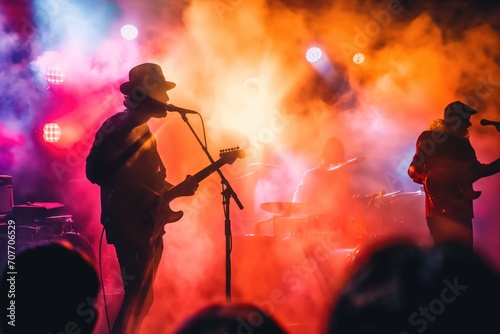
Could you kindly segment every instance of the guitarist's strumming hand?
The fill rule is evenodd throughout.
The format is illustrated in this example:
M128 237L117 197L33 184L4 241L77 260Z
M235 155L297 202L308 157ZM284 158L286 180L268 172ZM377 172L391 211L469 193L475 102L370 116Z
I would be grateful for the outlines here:
M150 242L153 242L164 234L164 225L175 222L181 219L183 215L183 211L172 211L169 206L170 201L178 197L185 196L190 196L194 194L198 188L199 182L207 177L219 168L226 164L231 164L238 158L244 158L245 152L237 147L229 149L221 150L220 157L218 160L207 166L193 175L187 175L184 181L174 186L167 182L163 188L158 191L155 191L139 184L134 186L138 188L137 192L125 191L116 191L111 194L109 200L111 209L121 215L116 219L130 219L130 216L145 217L151 220L153 224L153 229ZM131 193L141 194L132 199Z

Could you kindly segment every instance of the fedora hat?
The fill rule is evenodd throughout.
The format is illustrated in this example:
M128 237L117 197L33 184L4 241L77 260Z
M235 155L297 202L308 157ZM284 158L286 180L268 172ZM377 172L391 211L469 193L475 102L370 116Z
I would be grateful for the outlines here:
M160 66L153 63L143 63L132 68L129 72L129 81L125 82L120 85L120 91L125 95L130 95L135 90L139 90L149 95L148 91L169 90L173 88L177 85L172 82L166 81L164 75Z
M469 119L471 115L475 114L478 112L477 111L466 104L460 101L455 101L450 103L445 107L444 112L444 119L445 121L452 120L455 116L459 116L465 119Z

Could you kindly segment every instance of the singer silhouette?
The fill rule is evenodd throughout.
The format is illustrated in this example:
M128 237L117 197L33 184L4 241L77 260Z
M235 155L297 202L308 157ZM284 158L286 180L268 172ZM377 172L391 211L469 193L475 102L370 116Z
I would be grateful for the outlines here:
M106 232L107 243L114 245L117 257L123 276L124 298L119 312L113 325L112 334L134 334L140 332L140 326L153 304L153 285L163 252L163 240L161 236L151 240L154 230L153 216L159 205L159 195L165 190L171 189L173 185L166 181L166 169L157 149L157 142L148 125L150 118L163 118L167 116L167 103L169 99L167 91L175 87L175 83L166 81L160 66L152 63L145 63L132 68L129 73L129 81L122 83L119 90L124 94L125 111L117 113L106 120L96 134L96 138L86 161L87 179L101 187L101 222ZM193 185L193 189L186 189L182 196L193 195L198 185ZM128 205L115 205L123 198ZM132 203L141 210L133 210L128 203Z

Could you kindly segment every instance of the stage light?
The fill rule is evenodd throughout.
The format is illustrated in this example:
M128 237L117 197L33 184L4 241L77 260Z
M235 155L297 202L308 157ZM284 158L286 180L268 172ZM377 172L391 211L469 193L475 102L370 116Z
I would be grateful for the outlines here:
M46 72L46 79L49 83L58 85L64 82L65 75L63 69L60 68L56 66L49 66Z
M306 53L306 58L308 62L314 63L318 61L322 58L322 54L323 54L321 49L317 47L312 47L308 49Z
M61 130L58 124L56 123L48 123L44 125L43 130L43 138L45 142L52 142L50 143L58 142L61 136Z
M353 57L353 62L356 64L360 64L364 62L365 58L365 57L363 53L356 53Z
M259 79L255 77L249 77L251 78L246 79L244 83L244 87L248 90L253 93L255 93L259 91L260 83Z
M126 24L125 26L124 24L120 30L120 32L122 37L127 40L131 40L135 39L138 35L138 30L135 26L130 24Z

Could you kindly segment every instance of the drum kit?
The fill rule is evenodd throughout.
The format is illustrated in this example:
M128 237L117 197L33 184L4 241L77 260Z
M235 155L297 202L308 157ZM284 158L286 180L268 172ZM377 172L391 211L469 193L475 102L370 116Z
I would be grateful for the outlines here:
M280 237L287 238L302 230L306 226L307 222L316 217L317 209L315 206L304 203L282 202L265 202L260 205L260 209L274 214L272 220L272 235Z
M64 206L60 203L44 202L34 202L21 205L13 205L11 213L7 215L5 221L0 222L0 244L2 249L7 248L9 231L15 229L15 246L17 252L40 245L55 242L59 242L66 243L79 250L91 258L95 258L93 249L88 241L75 231L73 223L73 216L69 214L62 214Z
M388 228L394 224L405 224L409 219L414 220L417 218L408 211L408 209L413 210L423 208L423 203L416 206L414 204L422 199L425 193L421 191L408 192L398 191L393 193L356 196L355 197L366 203L361 206L365 212L371 212L370 216L376 223L385 224ZM307 224L322 219L328 219L320 214L318 207L310 204L297 202L265 202L260 205L260 209L274 214L273 219L275 223L281 224L289 222L296 227L298 221ZM282 228L278 231L274 231L281 233L293 233L295 228L290 229ZM329 219L332 224L336 223Z
M321 210L316 205L308 203L279 201L273 202L264 202L259 205L261 210L273 214L272 218L257 222L256 231L260 232L264 230L258 226L271 225L271 229L265 228L266 234L285 238L311 230L326 233L358 233L355 228L350 230L343 227L350 225L365 225L360 229L365 236L382 235L387 235L400 232L410 225L407 221L416 219L415 208L423 209L423 203L414 203L418 201L423 201L424 192L422 190L410 192L400 190L388 193L382 192L365 195L354 195L352 199L358 203L357 208L359 212L353 213L352 217L334 218L321 214ZM328 171L334 171L354 165L364 161L366 157L357 157L327 168ZM274 169L280 167L254 162L253 167ZM253 171L235 179L242 179L257 172ZM420 212L416 216L424 217Z
M33 220L32 222L20 221L14 217L12 221L16 222L15 228L16 244L34 244L43 243L66 234L72 234L79 235L73 228L73 220L72 215L60 215L58 216L49 216ZM8 223L0 223L0 230L7 230Z

